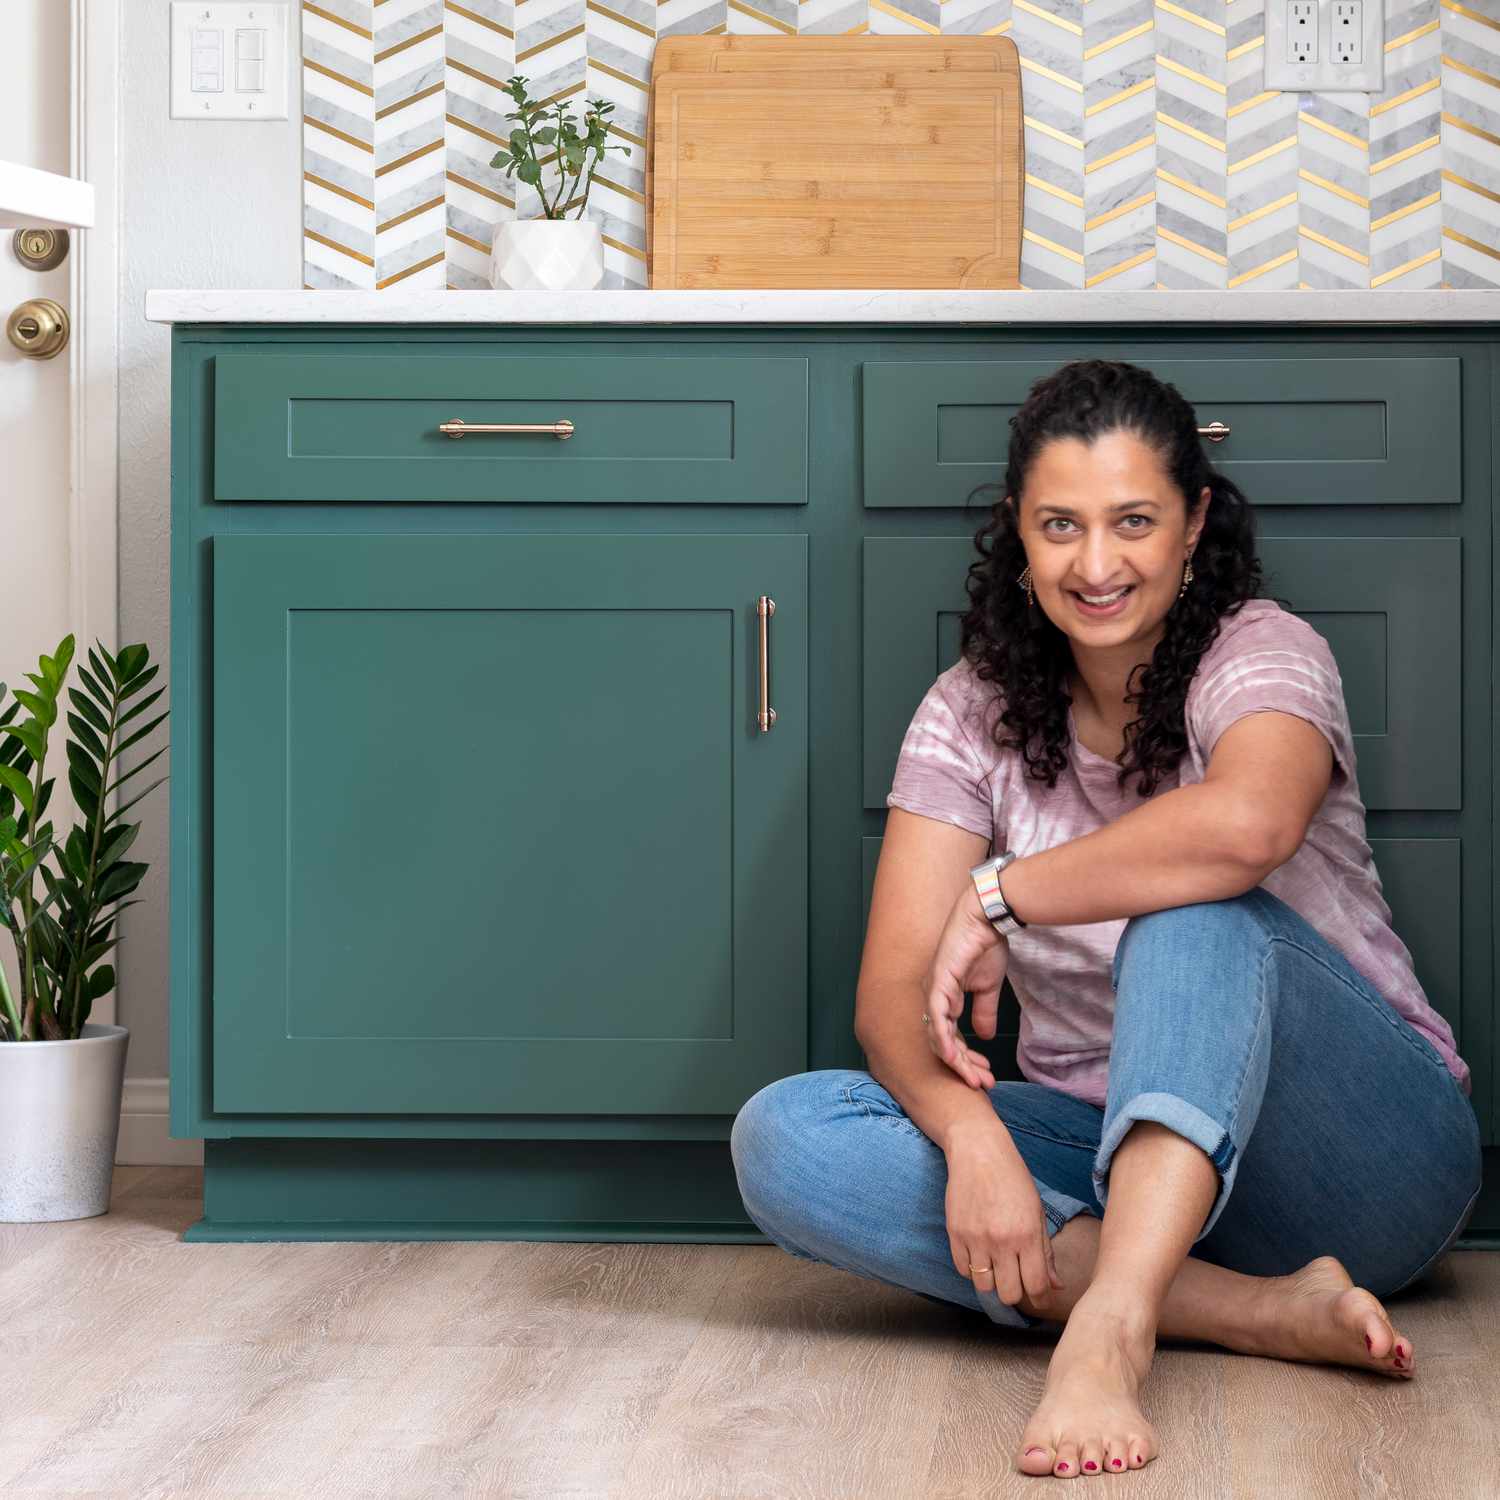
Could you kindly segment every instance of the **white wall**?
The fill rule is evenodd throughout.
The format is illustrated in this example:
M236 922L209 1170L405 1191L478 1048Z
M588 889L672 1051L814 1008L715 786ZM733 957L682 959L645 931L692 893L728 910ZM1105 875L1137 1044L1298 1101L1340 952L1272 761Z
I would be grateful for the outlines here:
M170 327L143 319L147 288L301 288L301 68L292 67L286 121L189 121L169 118L170 0L126 0L122 7L120 92L121 196L119 340L119 645L144 641L162 666L155 686L167 686L171 655L169 634L170 506ZM130 856L151 864L134 905L119 920L117 1018L131 1030L126 1076L165 1078L168 1072L168 797L171 783L163 783L132 811L143 825ZM142 785L172 771L170 750L140 774ZM289 5L289 57L300 57L297 4ZM160 732L141 744L146 753L163 743ZM172 738L174 717L162 729Z

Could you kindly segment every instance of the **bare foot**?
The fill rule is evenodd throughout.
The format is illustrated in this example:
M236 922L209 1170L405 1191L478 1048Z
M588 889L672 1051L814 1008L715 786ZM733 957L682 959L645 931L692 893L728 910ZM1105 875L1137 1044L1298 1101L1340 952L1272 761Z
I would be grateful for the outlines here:
M1295 1360L1345 1364L1398 1378L1410 1378L1414 1372L1414 1347L1411 1339L1393 1327L1380 1301L1370 1292L1356 1286L1339 1260L1323 1255L1286 1277L1267 1278L1246 1330L1244 1352Z
M1116 1304L1086 1291L1074 1306L1061 1333L1049 1365L1044 1393L1021 1437L1017 1463L1023 1474L1068 1477L1140 1469L1157 1454L1156 1432L1137 1406L1137 1390L1151 1368L1155 1345L1153 1329Z

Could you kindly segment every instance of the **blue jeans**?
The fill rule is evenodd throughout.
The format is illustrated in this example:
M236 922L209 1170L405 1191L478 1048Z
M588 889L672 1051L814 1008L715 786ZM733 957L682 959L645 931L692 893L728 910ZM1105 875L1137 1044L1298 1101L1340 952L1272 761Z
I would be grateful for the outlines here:
M1422 1278L1453 1245L1475 1209L1483 1169L1480 1135L1474 1108L1435 1050L1310 923L1278 897L1259 886L1239 897L1163 909L1130 918L1114 953L1111 978L1116 999L1105 1109L1030 1081L999 1081L988 1095L1033 1176L1049 1236L1080 1211L1104 1217L1111 1156L1136 1120L1156 1121L1200 1147L1218 1171L1217 1194L1191 1255L1256 1277L1286 1274L1319 1255L1336 1255L1358 1285L1385 1297ZM740 1192L751 1221L786 1252L982 1312L996 1323L1030 1328L1039 1322L956 1270L945 1223L946 1157L868 1071L836 1069L796 1074L763 1087L742 1106L732 1128L731 1149Z

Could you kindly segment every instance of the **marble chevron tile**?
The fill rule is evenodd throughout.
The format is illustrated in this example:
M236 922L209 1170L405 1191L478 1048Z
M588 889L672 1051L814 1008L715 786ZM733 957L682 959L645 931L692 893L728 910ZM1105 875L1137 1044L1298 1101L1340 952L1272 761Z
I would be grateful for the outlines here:
M301 10L303 137L303 278L306 286L333 289L372 289L375 284L375 195L373 4L368 0L307 0Z
M1023 287L1267 288L1500 286L1500 0L1385 0L1385 87L1377 94L1265 89L1265 0L777 0L637 0L593 6L537 0L302 0L304 283L320 287L442 286L485 289L496 224L540 213L540 195L488 165L512 126L506 80L522 73L532 97L566 99L579 120L587 98L613 102L611 142L632 150L609 152L594 174L585 216L601 225L609 288L646 285L644 176L649 78L656 37L670 34L1011 35L1021 52L1024 130Z
M1440 58L1441 94L1438 153L1441 232L1444 284L1455 287L1492 287L1500 284L1500 6L1493 0L1474 0L1468 4L1444 0L1441 8L1442 50Z

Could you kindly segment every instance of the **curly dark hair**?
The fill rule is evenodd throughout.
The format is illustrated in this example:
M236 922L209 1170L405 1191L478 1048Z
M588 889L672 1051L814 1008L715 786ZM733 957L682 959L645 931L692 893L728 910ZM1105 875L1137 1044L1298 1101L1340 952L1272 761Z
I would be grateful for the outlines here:
M1207 462L1193 406L1172 386L1139 365L1089 358L1071 362L1035 382L1012 421L1004 489L1015 505L998 500L987 525L973 538L981 559L969 566L966 587L971 606L962 619L962 652L981 680L998 683L1003 710L989 732L998 748L1021 750L1028 775L1052 787L1068 761L1069 675L1074 663L1069 638L1040 608L1028 607L1027 592L1016 582L1028 563L1018 527L1022 485L1039 450L1052 439L1075 438L1090 444L1105 433L1128 430L1155 451L1189 511L1206 485L1211 491L1207 514L1192 559L1193 579L1165 617L1165 631L1149 662L1134 669L1125 702L1139 705L1139 716L1126 726L1118 784L1137 774L1139 795L1149 797L1186 752L1185 699L1198 662L1219 632L1221 617L1234 614L1251 598L1262 597L1252 506L1241 489Z

